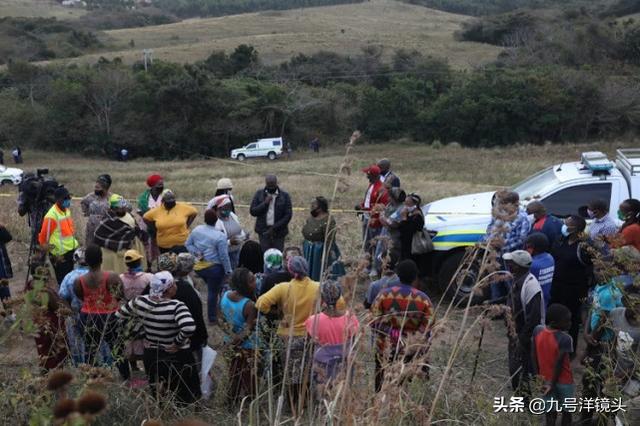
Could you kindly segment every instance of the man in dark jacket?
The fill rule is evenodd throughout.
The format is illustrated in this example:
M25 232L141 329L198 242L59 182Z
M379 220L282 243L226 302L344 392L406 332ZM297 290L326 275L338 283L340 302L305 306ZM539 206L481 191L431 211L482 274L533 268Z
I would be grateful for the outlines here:
M527 204L526 210L531 222L531 227L529 233L532 234L538 232L545 234L551 247L561 236L561 230L563 223L560 219L548 214L544 205L539 201L533 201Z
M292 205L290 197L288 193L280 189L275 175L267 175L265 178L265 188L257 191L252 201L250 209L250 214L256 218L255 231L259 236L261 248L264 252L271 248L275 248L283 252L284 248L285 237L288 233L288 225L292 218Z

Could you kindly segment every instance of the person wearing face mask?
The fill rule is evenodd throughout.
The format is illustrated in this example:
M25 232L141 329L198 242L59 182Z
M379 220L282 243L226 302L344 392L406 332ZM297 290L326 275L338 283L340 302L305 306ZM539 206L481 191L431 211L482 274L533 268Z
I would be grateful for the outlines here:
M313 281L320 281L322 273L328 273L330 278L334 280L345 273L343 265L339 262L340 252L335 242L336 232L336 223L334 218L329 216L329 202L325 197L319 196L314 199L311 204L310 215L302 229L302 233L304 238L303 247L304 258L309 265L309 275ZM325 247L328 251L325 254ZM325 263L322 264L323 258Z
M415 234L423 229L424 225L424 217L420 208L421 204L421 198L416 193L411 193L406 196L404 203L404 207L400 213L400 219L398 227L400 234L400 257L399 262L408 259L414 260L418 266L422 263L419 259L420 255L412 255L412 241Z
M50 261L53 266L58 284L61 284L65 276L73 270L73 256L75 249L79 247L79 243L75 237L75 225L70 211L71 203L71 193L63 186L59 186L54 193L55 203L49 210L44 217L38 237L38 242L43 252L49 254Z
M111 271L119 274L127 271L125 260L125 253L127 250L134 249L140 252L144 252L144 247L142 241L146 239L147 235L138 226L133 216L129 213L130 205L124 198L117 194L113 194L110 199L110 208L105 219L97 227L94 234L94 243L102 249L103 263L105 270Z
M143 215L143 218L146 224L156 230L156 240L160 253L172 252L177 254L187 252L185 243L189 235L189 228L197 216L197 211L194 207L187 203L177 202L174 193L170 191L166 191L163 196L162 205L154 208Z
M109 201L111 194L109 190L111 186L112 182L110 175L106 174L101 174L97 179L94 187L94 191L86 195L80 203L83 215L87 217L87 221L85 231L85 247L93 243L95 230L100 223L106 216L107 212L110 208Z
M536 200L527 204L526 211L529 221L531 225L529 233L530 235L534 233L543 233L547 238L550 245L554 243L561 235L561 230L563 223L562 221L554 216L547 214L545 206L541 202Z
M530 378L533 371L533 366L531 360L531 341L534 329L538 326L545 324L545 310L542 290L538 281L530 271L532 257L527 251L521 250L503 254L502 258L512 278L512 284L507 299L507 305L511 308L512 318L515 324L516 337L510 336L508 349L509 355L509 371L512 378L512 387L514 391L527 392Z
M618 212L618 217L623 223L619 233L619 243L615 244L616 247L631 246L640 251L640 201L636 199L628 199L621 203Z
M383 226L379 218L379 210L388 204L389 200L389 194L384 184L380 179L381 171L378 165L372 165L361 170L366 174L369 184L363 202L355 206L355 210L362 212L363 228L363 243L365 252L370 254L373 261L377 243L376 238L380 235ZM377 272L373 267L371 274L377 276Z
M553 244L551 253L555 261L555 267L551 290L551 303L557 303L562 304L571 310L572 322L569 332L574 342L574 351L571 357L574 357L578 338L579 327L582 321L582 306L587 296L592 272L592 262L587 249L588 245L583 234L586 227L586 221L580 215L570 215L562 226L562 237Z
M258 190L254 196L250 209L250 214L256 218L255 231L259 236L261 248L263 252L271 248L275 248L281 251L284 249L285 238L288 234L288 225L292 218L292 206L291 199L288 193L279 188L276 175L267 175L265 178L265 185L264 189Z
M220 195L213 198L213 207L217 213L218 219L216 223L215 228L224 234L227 238L229 249L229 254L232 270L238 266L240 253L243 244L246 240L247 236L241 225L238 217L233 211L233 201L229 195Z
M138 198L138 217L142 217L148 211L162 204L163 195L170 190L164 187L164 180L162 176L158 174L151 174L146 181L147 188ZM158 247L156 239L156 230L151 226L150 228L142 219L139 226L149 234L149 240L145 247L146 255L149 267L156 261L160 253Z
M207 205L207 209L211 209L215 207L215 201L219 198L217 197L225 195L229 196L231 203L231 211L235 214L236 212L234 204L234 198L232 194L233 186L232 181L228 178L222 178L217 181L216 187L216 191L213 198L209 201Z
M618 227L613 218L609 214L609 207L607 202L601 199L592 200L588 205L587 210L587 215L592 221L589 227L589 234L591 239L595 241L600 240L608 241L609 237L615 235L618 231Z

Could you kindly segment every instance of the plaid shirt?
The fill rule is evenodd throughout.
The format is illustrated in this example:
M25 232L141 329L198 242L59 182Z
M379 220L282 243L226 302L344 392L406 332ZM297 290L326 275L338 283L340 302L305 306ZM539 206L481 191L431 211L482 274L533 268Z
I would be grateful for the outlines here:
M121 220L111 212L108 212L106 218L96 227L94 242L99 246L116 252L121 250L130 249L135 238L140 232L139 228L132 228Z
M513 251L522 249L531 228L531 224L525 210L519 207L519 209L517 217L506 225L507 229L505 236L504 234L505 243L501 250L501 254L513 252ZM497 225L497 220L493 217L487 229L487 239L491 234L493 227Z
M612 217L608 214L599 219L594 219L589 228L589 232L591 239L595 240L599 237L608 237L614 235L618 232L618 227L616 223Z

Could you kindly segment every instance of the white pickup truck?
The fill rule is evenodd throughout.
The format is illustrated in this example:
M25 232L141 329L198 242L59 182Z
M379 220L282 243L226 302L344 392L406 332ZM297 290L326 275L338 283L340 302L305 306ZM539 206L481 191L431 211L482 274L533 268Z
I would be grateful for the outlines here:
M606 155L600 152L586 152L582 154L581 161L559 164L545 169L513 187L513 190L519 193L522 206L534 199L540 200L545 206L548 213L561 218L586 211L586 206L591 200L598 199L609 200L610 210L615 215L620 203L627 198L640 198L640 149L618 149L615 163L609 160ZM442 199L424 205L422 209L425 216L425 227L432 235L435 250L430 257L430 269L440 288L445 290L463 257L466 247L476 245L486 234L486 230L491 218L491 200L494 192L486 192ZM457 292L449 290L451 297L462 298L468 296L476 277L471 272L463 281Z

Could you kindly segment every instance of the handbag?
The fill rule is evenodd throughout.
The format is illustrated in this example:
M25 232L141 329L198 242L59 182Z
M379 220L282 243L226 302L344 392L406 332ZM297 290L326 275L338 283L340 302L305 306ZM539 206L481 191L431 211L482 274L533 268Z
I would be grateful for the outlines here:
M414 234L412 238L411 249L411 255L420 255L428 253L434 250L434 246L430 235L426 229L421 229Z

